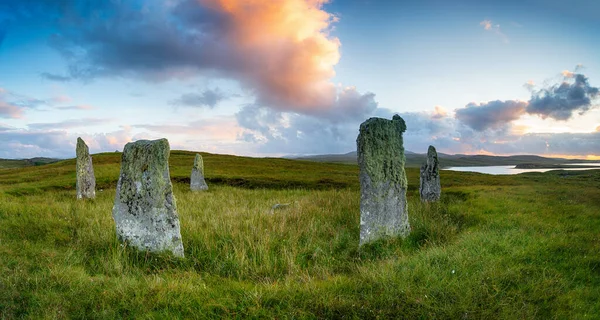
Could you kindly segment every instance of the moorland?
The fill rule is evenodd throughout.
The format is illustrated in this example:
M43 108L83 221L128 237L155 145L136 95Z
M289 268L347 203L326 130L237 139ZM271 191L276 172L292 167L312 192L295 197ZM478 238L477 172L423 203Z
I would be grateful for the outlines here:
M360 195L357 165L271 158L250 158L202 153L209 191L190 193L189 178L195 152L171 151L170 169L180 220L186 259L137 251L118 242L111 213L120 166L120 153L93 154L97 184L95 200L79 201L75 200L75 159L43 165L0 169L0 318L350 318L553 319L597 318L600 313L600 170L564 171L498 176L467 172L441 171L442 197L439 203L421 204L418 193L419 168L407 168L410 229L409 237L384 239L358 249ZM291 204L272 211L273 204Z

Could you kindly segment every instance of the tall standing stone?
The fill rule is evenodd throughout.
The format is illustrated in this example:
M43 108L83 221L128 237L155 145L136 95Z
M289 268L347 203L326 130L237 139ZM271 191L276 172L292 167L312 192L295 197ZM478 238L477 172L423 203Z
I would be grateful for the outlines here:
M421 166L420 171L420 195L421 201L425 202L438 201L440 198L441 192L441 188L439 170L439 163L437 154L436 150L433 146L429 146L427 154L427 159L425 163Z
M91 155L89 153L89 149L85 142L79 137L77 138L76 153L76 183L77 199L91 199L95 198L95 177L93 168Z
M201 154L196 154L194 163L191 174L190 183L190 187L191 191L203 191L209 189L205 181L204 176L203 160Z
M360 124L360 132L357 139L358 162L360 171L359 176L361 189L360 210L360 245L376 240L384 236L404 236L408 234L410 229L408 218L406 197L407 181L404 167L405 159L402 134L406 129L405 121L398 115L394 115L392 120L380 118L371 118Z
M184 251L180 231L180 225L176 205L176 200L173 194L169 171L168 162L170 148L167 139L152 140L141 140L126 144L122 155L121 170L118 182L113 210L112 214L116 224L116 232L119 239L136 248L153 252L170 251L176 256L183 257Z

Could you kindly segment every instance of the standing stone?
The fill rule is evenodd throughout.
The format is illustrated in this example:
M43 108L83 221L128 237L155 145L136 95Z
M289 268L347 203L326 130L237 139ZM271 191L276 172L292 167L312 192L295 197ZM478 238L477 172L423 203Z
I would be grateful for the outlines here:
M95 198L95 177L92 163L92 159L89 153L89 149L85 142L79 137L77 138L76 155L76 181L77 199L91 199Z
M190 181L190 187L191 191L203 191L209 189L204 179L203 160L201 154L196 154L194 164L192 170Z
M167 139L152 140L141 140L126 144L122 155L121 170L117 186L115 200L112 214L116 224L116 232L119 239L138 249L154 252L169 251L179 257L184 257L184 251L180 231L180 225L176 207L176 200L173 194L169 171L168 162L170 148Z
M428 150L426 163L423 164L420 169L420 197L422 202L439 201L441 193L441 188L439 170L439 163L437 154L436 150L433 146L429 146Z
M376 240L384 236L406 236L410 229L408 218L406 194L407 181L404 167L405 159L402 134L406 129L405 121L398 115L394 115L392 120L380 118L370 118L361 124L357 142L358 163L360 171L359 176L361 189L360 212L360 245Z

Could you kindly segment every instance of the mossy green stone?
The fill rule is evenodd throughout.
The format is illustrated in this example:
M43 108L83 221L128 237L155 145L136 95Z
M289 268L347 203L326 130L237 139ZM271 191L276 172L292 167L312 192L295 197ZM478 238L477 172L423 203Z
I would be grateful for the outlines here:
M404 169L405 159L402 134L406 131L406 124L400 116L395 115L392 120L380 118L370 118L361 124L357 144L358 161L360 170L361 198L361 204L360 245L373 241L384 236L404 236L408 234L409 230L406 195L407 181L406 174Z
M77 138L76 153L76 185L77 199L91 199L95 198L95 178L91 156L89 153L89 149L85 142L79 137Z
M203 191L209 189L205 181L204 176L203 160L201 154L196 154L192 171L190 179L190 191Z
M194 164L193 168L199 171L200 174L204 175L204 171L203 162L202 156L200 154L196 154L194 161Z
M120 239L141 250L146 250L154 252L171 251L175 256L184 257L179 220L169 172L168 161L170 150L168 141L164 139L151 141L142 140L126 144L122 155L121 172L117 186L113 216L116 224L117 234Z
M361 124L359 138L357 141L358 148L357 153L362 159L363 168L367 171L373 182L390 181L405 189L407 185L406 175L404 169L405 159L402 134L406 129L406 125L403 119L399 116L395 115L392 121L381 118L371 118Z

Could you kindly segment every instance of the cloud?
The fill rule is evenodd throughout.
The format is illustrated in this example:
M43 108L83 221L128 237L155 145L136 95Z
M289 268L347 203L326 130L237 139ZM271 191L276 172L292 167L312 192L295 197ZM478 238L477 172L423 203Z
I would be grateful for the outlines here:
M591 133L531 133L523 135L512 135L501 137L495 143L487 143L485 147L487 151L497 154L527 154L550 155L563 155L576 156L597 155L600 148L600 132L593 132Z
M21 118L22 116L22 108L19 107L1 100L0 101L0 117L5 118L14 118L12 119Z
M84 118L82 119L75 119L65 120L60 122L48 123L31 123L27 125L30 129L45 130L68 129L76 128L81 127L88 127L105 124L112 122L112 119L88 118Z
M492 32L501 37L502 39L505 43L509 43L509 40L507 36L501 31L500 26L499 24L495 24L490 20L487 20L487 19L480 22L480 25L483 26L484 30Z
M373 111L373 116L390 119L396 112L406 121L407 130L404 134L404 145L406 150L424 153L429 145L434 145L439 152L473 154L527 154L584 156L590 154L596 154L600 147L600 132L574 134L576 133L533 133L523 134L522 129L507 122L485 130L476 130L458 119L450 116L440 117L435 109L430 112L399 112L389 109L379 108ZM255 150L261 154L281 155L288 154L324 154L343 153L356 150L356 139L360 123L366 119L334 123L327 119L312 117L314 116L282 112L254 105L247 105L236 115L241 129L238 140L254 146ZM527 102L520 101L512 103L520 109ZM491 106L499 106L492 102Z
M58 75L56 74L45 72L43 72L39 75L43 78L47 80L59 82L67 82L72 80L73 79L69 76Z
M9 94L7 90L0 88L0 118L20 118L22 115L22 107L14 104L6 100Z
M574 113L584 114L594 106L593 100L600 95L600 89L590 85L587 78L582 74L567 71L563 73L564 78L562 83L538 90L532 93L532 97L526 110L530 114L536 114L544 118L551 118L557 120L567 120L571 118Z
M62 110L91 110L95 108L89 105L72 105L70 106L58 106L54 107L55 109Z
M57 96L46 99L40 99L13 92L0 88L0 117L9 118L20 118L24 110L28 110L28 109L41 111L62 110L90 110L94 107L87 105L68 105L66 106L56 105L61 103L70 102L71 98L65 95Z
M244 130L238 135L238 139L255 145L257 151L261 153L281 155L288 154L342 153L355 149L355 141L358 130L358 126L362 120L355 119L344 121L334 121L328 118L323 118L307 115L278 111L255 105L246 105L236 115L238 124Z
M178 106L184 106L201 108L202 107L207 107L211 109L215 108L218 103L230 97L230 95L228 95L223 92L218 88L213 90L209 89L205 90L201 93L187 93L182 95L177 99L171 101L171 104Z
M77 137L82 137L93 153L102 152L111 152L115 150L121 150L125 144L133 139L129 128L124 128L113 132L90 134L70 132L59 130L18 129L12 128L9 130L0 130L0 158L19 158L46 157L71 158L75 156L75 149Z
M434 112L431 118L438 119L444 118L448 116L448 113L446 109L441 106L437 105L434 108Z
M59 95L52 98L52 101L56 103L63 103L70 102L72 100L71 97L70 97L66 95Z
M485 30L491 30L492 28L492 24L491 20L482 20L484 21L480 22L480 25L483 26Z
M508 123L517 119L524 114L527 107L527 101L511 100L504 101L496 100L478 104L473 102L466 105L466 107L461 109L457 109L454 116L461 122L478 131L482 131L488 129L498 129Z
M150 124L138 124L131 127L136 128L145 129L157 133L171 135L193 136L194 137L206 141L208 140L220 142L225 141L234 142L242 130L237 124L236 119L232 116L228 116L226 117L218 117L193 121L184 124L178 123Z
M233 1L219 0L180 0L137 3L133 1L103 1L84 6L66 0L59 5L39 4L59 17L54 27L59 31L48 41L64 58L68 66L65 75L42 73L43 78L58 81L78 80L87 81L103 77L126 77L154 81L173 79L188 79L201 75L234 79L255 95L255 104L279 110L325 117L335 117L331 110L341 105L361 105L348 112L369 108L363 105L373 98L371 93L347 95L348 91L335 85L331 80L335 75L334 67L340 59L340 41L329 33L338 18L322 9L327 0L292 0L286 1L252 0ZM180 97L183 104L211 99L197 94Z
M524 85L523 83L523 87L527 89L529 91L533 91L533 90L535 87L535 82L532 80L527 81Z
M562 72L562 82L558 84L552 84L535 91L534 82L530 80L524 85L531 93L530 101L510 100L502 101L498 100L481 103L471 103L455 111L455 117L461 122L478 131L490 129L498 129L526 114L537 115L543 119L550 118L565 121L570 119L576 113L583 115L595 106L595 99L600 97L600 89L590 85L586 76L576 72L583 67L579 64L573 72L566 70Z

